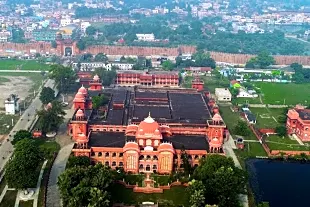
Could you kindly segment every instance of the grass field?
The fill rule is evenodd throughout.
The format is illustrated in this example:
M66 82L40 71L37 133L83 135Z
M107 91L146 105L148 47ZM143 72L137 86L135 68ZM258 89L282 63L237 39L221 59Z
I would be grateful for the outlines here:
M242 151L241 149L235 150L235 152L240 158L244 159L252 157L261 156L267 156L267 155L261 144L258 142L245 142L244 148Z
M255 86L259 87L262 91L262 95L263 103L268 104L276 104L280 105L285 104L290 105L294 105L299 103L308 105L310 102L310 84L298 84L290 83L286 84L276 83L269 83L262 82L258 83L255 83Z
M19 116L17 115L7 115L3 113L0 113L0 134L8 134L13 127L12 126L12 118L13 120L13 124L15 125L19 118Z
M19 203L19 207L33 207L33 200L28 200L30 201L20 201Z
M297 141L295 140L290 139L289 137L285 137L283 138L276 135L272 135L266 138L266 140L267 144L271 150L287 150L304 151L309 151L310 149L310 147L305 145L306 146L299 145Z
M12 59L9 59L5 60L0 60L0 70L49 70L49 65L42 63L40 63L36 60L20 60Z
M1 203L0 202L0 207L14 207L15 205L16 198L17 194L17 191L15 190L10 190L8 191L7 191Z
M237 103L240 104L261 104L260 99L258 98L242 98L238 97L240 98L236 98Z
M282 125L284 124L279 122L281 117L285 116L285 110L280 108L280 109L254 108L250 108L251 111L255 116L257 120L257 122L255 126L258 128L274 128L278 126Z
M229 86L229 81L227 80L218 80L214 77L208 76L200 76L200 78L204 83L204 88L209 90L212 94L213 93L215 92L215 88L228 88ZM187 76L183 79L182 83L182 87L187 88L191 88L191 83L193 79L193 76Z
M173 206L189 206L188 200L188 195L185 187L179 186L173 187L169 190L164 190L164 193L145 194L143 193L135 193L130 189L125 188L124 186L119 184L115 184L111 190L113 202L117 203L132 204L136 205L145 202L149 201L150 202L155 202L155 203L164 201L169 202L173 204Z

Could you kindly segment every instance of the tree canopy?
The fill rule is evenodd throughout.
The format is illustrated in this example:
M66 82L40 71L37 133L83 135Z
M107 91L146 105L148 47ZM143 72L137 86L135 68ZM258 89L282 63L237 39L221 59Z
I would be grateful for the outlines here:
M279 136L283 137L287 135L287 128L284 126L277 126L276 128L276 132Z
M40 152L38 147L33 139L23 139L16 143L14 147L15 147L15 152L14 150L13 159L9 160L6 166L6 172L5 177L8 184L11 187L22 190L31 187L35 187L37 180L37 175L36 171L38 166L41 159Z
M107 62L108 61L108 57L104 54L103 53L99 53L95 56L94 61L99 62Z
M302 65L297 63L293 63L289 66L295 71L295 74L293 75L293 79L296 83L300 84L298 83L310 83L310 70L308 69L304 69Z
M266 52L262 52L257 56L252 58L247 62L245 67L248 68L263 68L263 69L267 67L268 66L275 64L275 61L273 57L271 56Z
M104 86L108 86L112 84L116 76L116 71L112 68L113 69L109 71L104 68L99 68L95 69L95 70L94 74L97 74L100 78L102 82L102 83Z
M61 91L65 91L69 86L71 84L75 82L77 78L77 76L73 69L72 68L63 66L64 65L52 65L50 70L49 77L49 78L53 79L58 87Z
M109 101L107 97L105 97L102 93L101 95L92 97L92 105L94 109L99 109L99 107L104 105L108 103L108 101Z
M235 125L234 129L234 133L237 135L244 136L246 136L250 134L250 129L248 127L246 122L245 121L241 121L241 120Z
M66 168L81 167L88 167L90 164L90 158L86 156L70 156L68 160L68 164L67 162Z
M55 98L55 92L52 88L48 87L43 87L43 89L42 90L39 98L43 104L47 104L54 100Z
M86 29L86 34L89 35L95 35L97 30L96 29L96 28L92 26L88 26Z
M31 139L32 137L32 136L31 132L30 132L26 130L20 130L16 132L13 138L12 144L14 145L20 141L24 139Z
M168 71L172 71L173 70L175 66L172 62L173 61L167 60L163 62L162 65L163 69Z
M59 126L63 123L65 113L61 104L59 101L55 101L51 102L51 107L47 107L37 112L37 114L39 117L38 126L39 124L39 129L41 129L43 133L47 133L53 131L57 131Z

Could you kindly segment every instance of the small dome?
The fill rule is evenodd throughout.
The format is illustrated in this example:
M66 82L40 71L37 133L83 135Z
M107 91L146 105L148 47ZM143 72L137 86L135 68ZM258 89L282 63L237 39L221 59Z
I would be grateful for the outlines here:
M212 120L215 121L222 121L222 118L219 113L217 113L213 116Z
M127 142L123 148L123 152L125 152L129 150L133 150L139 152L140 152L140 150L139 145L135 142Z
M174 153L174 149L172 145L173 144L167 143L161 143L158 148L158 151L159 153L163 151Z
M88 141L88 140L85 134L81 133L80 135L79 133L77 140L76 139L77 143L81 143L81 144L89 142Z
M157 129L156 129L154 133L154 135L161 135L160 131Z
M98 75L96 74L93 78L94 81L99 81L100 79Z
M75 96L75 99L84 99L85 98L83 94L79 91Z
M150 113L148 117L144 119L145 120L141 122L138 127L138 128L139 133L140 135L143 130L143 134L154 134L156 130L160 129L159 128L159 124L150 116Z
M79 109L76 113L76 118L83 118L84 117L84 113L83 110Z
M80 92L85 96L87 95L87 89L82 85L80 89L77 91Z

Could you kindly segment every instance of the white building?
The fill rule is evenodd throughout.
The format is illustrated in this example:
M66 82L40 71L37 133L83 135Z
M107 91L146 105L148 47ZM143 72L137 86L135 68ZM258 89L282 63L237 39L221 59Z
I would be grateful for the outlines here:
M10 97L5 100L5 108L6 114L14 115L16 111L19 111L19 104L18 100L17 95L11 94Z
M215 95L218 101L231 101L232 96L228 88L216 88L215 91Z
M132 69L134 64L130 63L114 62L110 63L109 63L104 67L108 70L111 70L112 66L114 66L118 68L120 70L130 70Z
M60 23L61 27L64 27L71 24L71 22L72 22L70 18L64 18L60 20Z
M90 22L82 22L81 25L81 30L84 34L86 31L87 27L91 26Z
M114 62L109 63L105 64L104 62L84 62L80 63L80 70L83 71L93 71L97 68L104 68L108 70L111 70L113 65L114 66L116 67L120 70L130 70L132 69L134 64L132 63ZM73 63L73 66L77 68L79 63L75 62L77 63Z
M248 98L253 98L258 97L258 96L255 91L251 90L248 91L244 90L246 89L240 88L237 97Z
M155 41L155 37L153 33L151 34L136 34L137 37L139 41Z

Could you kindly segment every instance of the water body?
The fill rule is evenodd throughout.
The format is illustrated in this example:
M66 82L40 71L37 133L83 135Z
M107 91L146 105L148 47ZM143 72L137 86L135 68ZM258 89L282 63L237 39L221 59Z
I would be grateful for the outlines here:
M254 193L257 202L265 201L270 203L270 207L310 207L310 196L309 192L310 188L310 164L298 163L285 162L279 161L274 161L259 159L251 159L246 162L247 169L250 175L250 185Z

